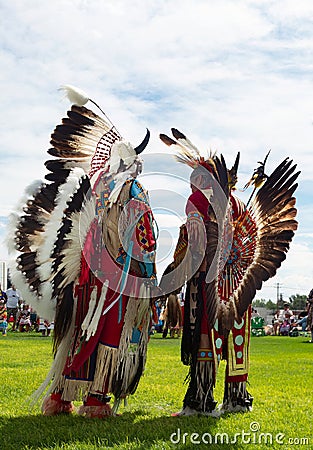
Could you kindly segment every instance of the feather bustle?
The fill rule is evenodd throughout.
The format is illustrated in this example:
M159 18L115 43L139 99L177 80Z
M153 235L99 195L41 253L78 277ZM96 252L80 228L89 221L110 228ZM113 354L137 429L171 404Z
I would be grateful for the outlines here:
M261 289L263 282L275 275L277 270L285 259L290 244L298 225L295 219L297 211L295 207L295 200L293 194L297 187L296 180L300 172L294 173L296 167L291 160L287 158L273 171L257 194L250 206L249 210L257 225L258 233L257 246L254 258L252 263L248 268L244 276L241 284L234 297L239 312L242 316L253 299L257 289Z

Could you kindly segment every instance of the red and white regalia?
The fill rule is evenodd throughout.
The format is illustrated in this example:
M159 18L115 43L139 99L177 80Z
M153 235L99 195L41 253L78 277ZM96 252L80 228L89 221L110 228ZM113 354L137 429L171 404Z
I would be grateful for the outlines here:
M19 213L15 215L12 228L15 258L10 270L15 284L23 293L23 298L44 318L54 322L54 361L47 379L37 392L37 397L46 391L42 409L45 415L73 412L72 400L84 400L78 413L91 417L103 417L116 413L120 400L135 392L145 366L147 345L151 323L151 296L156 282L154 221L147 193L136 178L143 168L139 155L149 142L149 130L140 145L135 148L121 137L119 133L106 117L102 118L83 106L73 105L67 116L55 129L51 137L52 148L47 152L54 157L45 163L48 170L45 183L38 183L28 188L27 196ZM88 97L68 85L67 89L81 105L88 101ZM111 394L115 400L113 411L109 405Z

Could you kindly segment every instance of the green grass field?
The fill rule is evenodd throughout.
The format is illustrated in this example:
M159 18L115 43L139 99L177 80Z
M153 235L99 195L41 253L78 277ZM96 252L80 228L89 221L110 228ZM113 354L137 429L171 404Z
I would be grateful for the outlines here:
M0 336L0 400L1 448L5 450L48 449L80 450L102 448L136 449L205 448L257 449L268 448L283 449L300 448L313 449L312 420L313 416L312 395L313 373L313 344L307 344L308 338L272 337L252 337L251 349L250 391L254 398L253 412L244 414L240 413L223 416L219 419L200 417L173 418L170 414L180 409L186 388L183 382L189 368L180 364L180 340L174 339L161 340L160 335L154 335L150 340L146 370L135 395L130 398L128 406L120 408L121 416L107 419L85 419L75 414L71 416L43 417L38 404L31 412L28 408L27 399L43 380L51 364L51 338L43 338L35 333L28 334L8 333L7 337ZM221 363L216 390L216 400L222 401L225 364Z

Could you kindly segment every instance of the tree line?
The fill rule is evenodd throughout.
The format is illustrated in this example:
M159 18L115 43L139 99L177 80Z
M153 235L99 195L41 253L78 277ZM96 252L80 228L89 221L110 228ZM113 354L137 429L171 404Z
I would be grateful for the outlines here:
M304 310L306 307L307 296L305 295L295 294L296 295L291 295L287 301L283 299L281 295L279 300L274 302L272 300L258 299L254 300L252 304L254 308L261 307L265 308L272 311L276 311L278 309L282 309L285 303L289 303L291 309L298 310Z

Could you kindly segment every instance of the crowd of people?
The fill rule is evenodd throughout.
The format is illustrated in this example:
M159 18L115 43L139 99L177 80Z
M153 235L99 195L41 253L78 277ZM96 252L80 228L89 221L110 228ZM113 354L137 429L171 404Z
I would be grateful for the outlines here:
M17 331L22 332L28 332L31 330L35 330L43 336L50 336L54 326L54 322L49 322L36 314L30 306L24 303L20 292L12 285L7 291L2 290L0 283L0 333L4 336L6 336L8 329L13 332ZM313 344L313 288L308 295L305 309L296 315L290 308L289 304L285 303L283 308L276 311L273 318L272 325L269 329L267 334L285 336L290 336L297 335L297 332L307 333L311 333L311 338L309 342ZM176 337L181 338L183 327L184 302L182 293L176 293L156 301L156 310L158 322L153 324L153 330L162 334L163 339L168 336L172 338ZM255 315L253 310L252 317Z
M311 338L310 343L313 343L313 320L312 316L313 308L313 288L307 298L305 309L299 312L291 310L291 305L287 303L284 304L283 309L278 309L274 314L271 325L265 325L265 335L284 336L298 336L299 334L304 335L311 333Z
M295 317L293 312L290 308L289 304L285 303L283 309L279 310L277 310L274 316L273 321L273 334L276 335L288 335L292 324L295 322Z
M305 311L302 311L298 316L297 320L294 320L291 324L290 330L289 332L292 336L293 330L300 328L298 327L301 327L301 332L307 332L311 333L311 338L309 342L313 344L313 289L312 289L309 294L307 298L306 307Z
M30 305L24 303L20 291L13 285L5 291L2 288L0 283L0 332L2 336L6 336L8 330L14 332L27 332L34 330L40 332L42 336L50 336L51 332L54 328L54 324L48 322L44 319L39 317Z
M300 332L305 333L311 333L311 338L309 342L313 344L313 288L308 295L305 309L299 313L294 312L289 304L285 303L282 309L278 309L275 313L272 322L272 326L266 326L266 334L270 335L291 336L297 336ZM183 320L184 306L183 295L181 294L172 294L167 297L157 301L156 308L158 319L158 323L154 325L154 330L159 333L162 333L162 337L165 338L169 335L171 338L175 337L181 337L183 328ZM252 318L260 317L256 309L252 308Z

